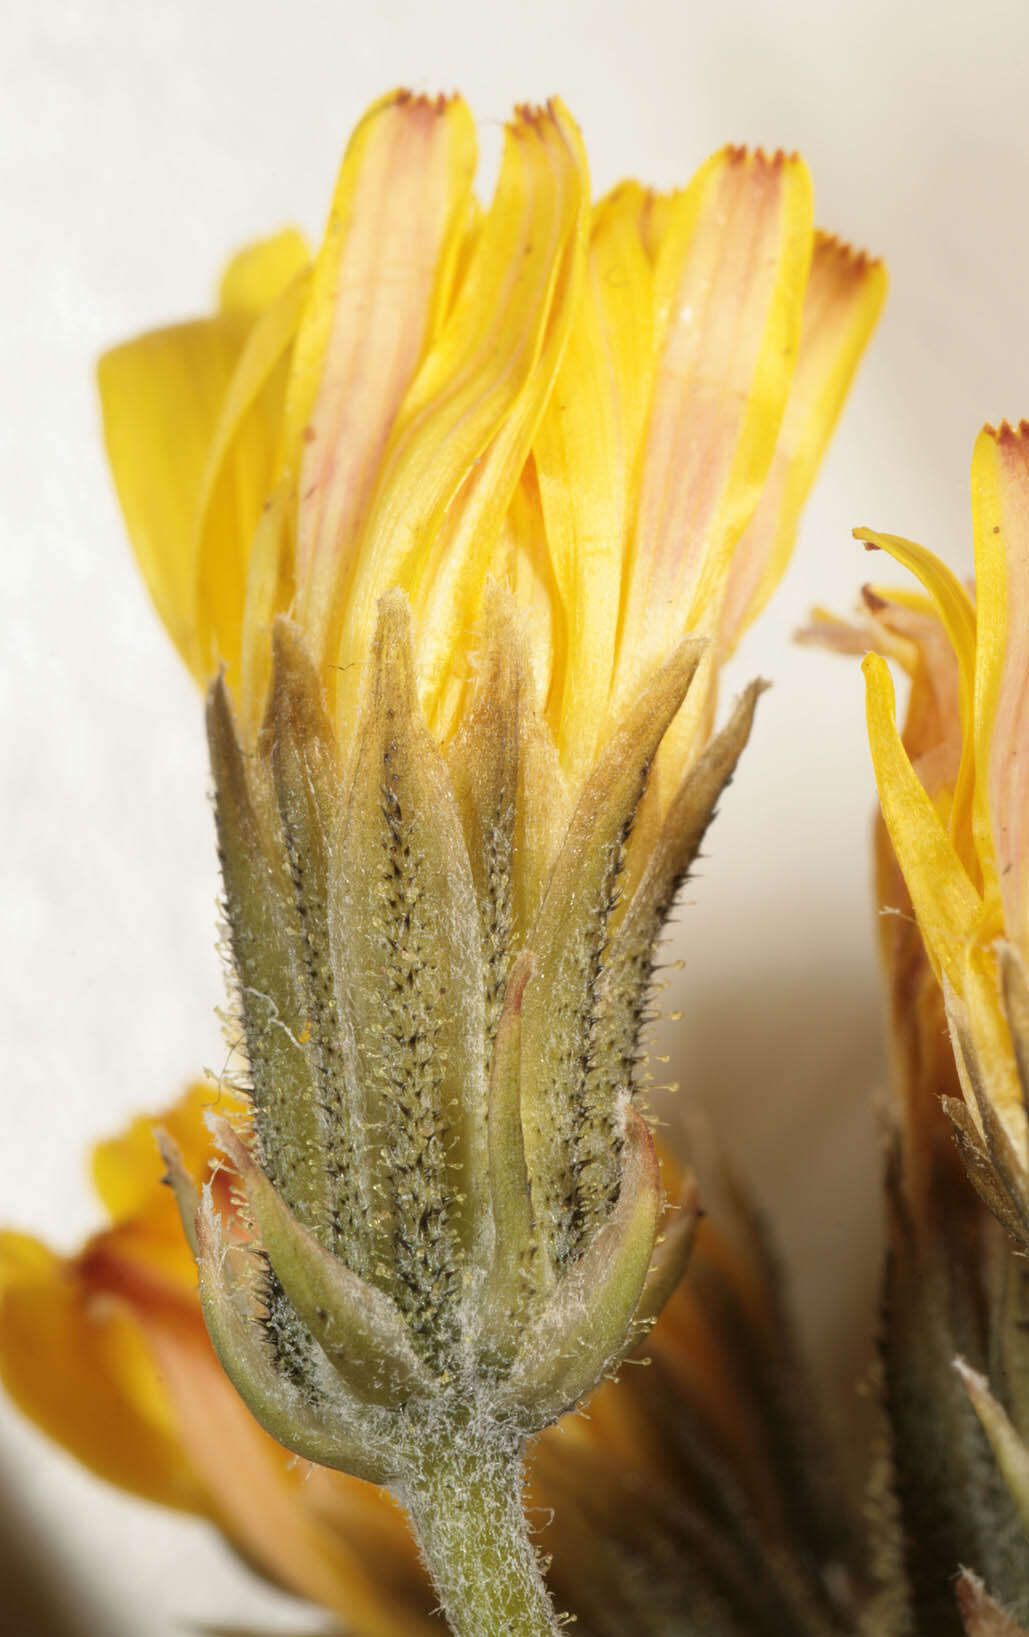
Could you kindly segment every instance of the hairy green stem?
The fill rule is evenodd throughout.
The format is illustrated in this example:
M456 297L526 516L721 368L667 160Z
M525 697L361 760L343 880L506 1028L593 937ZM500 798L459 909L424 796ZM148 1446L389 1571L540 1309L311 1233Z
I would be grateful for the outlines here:
M512 1441L477 1437L465 1428L450 1438L430 1442L415 1478L397 1487L398 1497L408 1510L414 1532L454 1637L552 1637L559 1630L523 1511L524 1448Z

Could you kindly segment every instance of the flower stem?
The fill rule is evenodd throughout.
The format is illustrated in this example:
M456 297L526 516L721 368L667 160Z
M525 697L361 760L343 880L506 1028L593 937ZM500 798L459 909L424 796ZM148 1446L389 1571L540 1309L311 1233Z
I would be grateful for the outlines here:
M524 1476L524 1446L507 1440L478 1439L465 1429L451 1437L430 1442L416 1477L397 1487L454 1637L554 1637L558 1627L529 1534L522 1503Z

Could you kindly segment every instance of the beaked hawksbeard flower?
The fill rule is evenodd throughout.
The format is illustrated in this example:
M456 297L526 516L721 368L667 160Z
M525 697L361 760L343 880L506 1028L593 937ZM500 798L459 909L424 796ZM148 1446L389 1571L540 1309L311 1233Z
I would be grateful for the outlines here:
M667 1208L653 1139L640 1110L641 1046L660 932L749 733L758 684L714 733L717 671L784 571L802 504L883 297L882 268L812 229L810 181L799 159L729 148L711 158L682 192L660 196L628 182L592 205L581 137L560 103L515 114L490 207L474 200L475 130L464 102L397 93L374 105L351 138L318 255L291 231L241 253L225 273L217 315L128 343L102 360L100 381L109 454L134 547L166 627L209 696L208 726L247 1114L231 1104L214 1129L235 1188L197 1187L169 1137L165 1154L200 1273L204 1317L228 1376L274 1438L313 1461L389 1485L408 1508L448 1616L458 1632L551 1631L552 1615L520 1517L522 1444L589 1393L646 1332L681 1273L692 1232L691 1185Z
M996 1215L1023 1245L1029 1245L1029 1136L1026 1108L1029 1079L1029 731L1029 424L983 429L974 449L972 477L976 580L975 601L960 580L927 550L897 537L859 530L859 537L888 551L918 576L953 651L953 691L941 735L950 745L951 778L927 781L905 752L894 719L893 690L885 660L874 653L865 660L869 735L883 813L936 979L941 985L962 1094L946 1103L972 1180Z
M1021 1430L1029 1430L1023 1396L1027 1288L1017 1250L968 1180L948 1109L963 1108L961 1085L948 1032L945 1000L886 826L880 814L874 835L879 938L885 976L895 1098L886 1169L887 1254L883 1279L880 1338L887 1459L879 1490L892 1496L878 1518L877 1587L864 1630L887 1637L904 1630L939 1637L1018 1637L1018 1628L990 1624L998 1615L989 1593L1022 1618L1029 1614L1029 1547L1007 1461L994 1459L989 1443L1009 1413ZM822 617L802 637L864 656L871 647L898 664L910 682L902 738L903 751L936 811L949 813L961 766L962 734L959 663L933 601L908 591L865 587L863 617L851 623ZM1001 1402L992 1399L984 1378L989 1373ZM955 1577L959 1565L968 1566L956 1588Z

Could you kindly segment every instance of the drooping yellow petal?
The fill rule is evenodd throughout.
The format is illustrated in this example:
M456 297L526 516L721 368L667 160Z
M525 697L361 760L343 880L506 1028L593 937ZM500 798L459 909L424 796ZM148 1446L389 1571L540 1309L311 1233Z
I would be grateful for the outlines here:
M341 714L352 720L361 672L379 597L391 586L401 584L411 595L426 704L433 715L448 682L448 667L471 633L504 519L565 347L579 285L589 201L586 161L578 129L557 102L540 111L522 109L509 126L496 196L479 233L454 304L408 395L385 453L379 485L357 546L339 648L343 670L338 679Z
M268 239L246 247L234 256L223 273L219 288L219 307L222 312L237 314L254 321L276 302L281 295L309 265L310 253L304 235L295 229L289 228Z
M864 350L881 310L887 288L884 265L821 232L817 236L804 300L798 356L773 462L756 510L733 556L721 625L721 644L727 653L764 606L783 573L791 553L801 513Z
M972 729L976 663L976 609L966 588L952 571L929 550L903 537L857 528L853 536L875 549L882 549L913 572L925 588L943 626L957 662L959 682L959 711L962 750L951 807L950 832L969 877L978 883L979 861L971 832L975 778L975 749Z
M0 1378L22 1410L43 1430L106 1480L168 1506L201 1512L208 1511L203 1487L179 1448L168 1401L158 1371L128 1310L81 1276L75 1262L65 1262L29 1236L3 1232L0 1236Z
M622 699L684 630L702 631L723 591L730 556L752 515L774 453L798 345L804 290L812 253L811 181L799 159L728 149L712 157L663 216L664 236L655 258L656 305L662 344L647 432L635 530L630 550L619 642L618 694Z
M563 761L573 774L591 765L608 704L615 650L625 543L628 530L635 462L653 379L654 349L653 272L642 234L641 218L647 197L638 184L623 184L596 207L582 291L563 360L533 444L547 537L567 629L567 665L550 708Z
M297 528L297 613L320 660L332 638L359 524L370 497L397 413L446 306L469 214L476 145L473 122L463 99L429 99L398 91L375 104L355 130L343 162L297 348L285 430L285 465L299 468L299 506Z
M197 603L202 514L210 510L213 479L228 462L231 442L225 431L228 394L255 327L268 307L274 308L295 278L305 253L302 238L289 231L241 251L229 266L222 284L222 310L214 317L144 335L109 352L99 361L98 380L108 456L131 541L156 608L186 663L202 684L210 679L212 661L206 633L214 621L212 609ZM278 352L257 382L251 360L245 373L250 384L244 401L239 387L227 420L237 435L229 491L211 524L236 581L234 602L240 598L253 511L265 497L248 492L266 480L263 465L253 472L253 442L259 451L270 440L259 416L244 413L251 408ZM212 456L216 439L222 445L212 473Z
M982 832L984 853L992 839L993 859L983 858L988 902L999 898L1006 937L1029 953L1029 422L1023 421L1016 431L1004 422L999 429L985 428L977 440L973 456L972 487L978 614L978 654L975 707L975 752L977 772L977 840Z
M268 515L268 497L275 483L292 349L309 287L309 273L303 268L252 326L230 380L212 436L196 512L196 629L202 676L208 681L223 664L234 687L240 682L245 613L256 534Z
M862 665L866 683L866 707L869 741L883 815L934 970L938 978L944 975L954 990L961 995L967 949L975 937L981 914L981 901L930 798L911 765L897 729L893 686L887 664L878 654L868 654Z
M211 444L231 377L245 342L248 325L235 313L155 332L116 348L101 358L98 375L108 457L132 545L155 606L180 654L200 682L208 680L199 652L196 611L196 520Z

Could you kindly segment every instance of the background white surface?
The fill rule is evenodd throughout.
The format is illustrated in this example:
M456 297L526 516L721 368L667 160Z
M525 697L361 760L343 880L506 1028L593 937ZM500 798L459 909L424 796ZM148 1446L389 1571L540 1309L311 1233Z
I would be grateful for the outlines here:
M368 100L394 84L465 91L480 121L487 166L510 104L560 91L584 128L598 190L626 173L671 186L725 140L800 148L814 172L819 222L887 256L893 280L889 307L808 513L793 571L740 658L737 679L758 670L776 680L676 935L685 963L666 999L686 1014L669 1038L673 1076L704 1095L800 1267L799 1302L823 1366L843 1371L837 1414L846 1421L872 1307L878 1203L874 1097L883 1082L866 853L871 789L857 668L788 644L813 599L846 609L868 569L848 530L860 521L919 536L964 569L970 562L967 475L972 438L982 420L1029 413L1026 303L1029 10L1022 0L980 5L814 0L523 0L517 5L290 0L111 0L5 7L0 375L6 400L0 461L4 730L3 1138L0 1216L69 1248L98 1221L83 1173L86 1144L134 1111L166 1101L201 1064L220 1064L220 974L211 948L216 884L198 698L159 628L130 560L102 459L92 376L95 354L129 332L205 309L226 251L291 219L318 236L343 141ZM115 1495L50 1448L4 1406L0 1459L32 1522L90 1588L109 1637L169 1637L187 1621L245 1619L301 1630L295 1606L258 1588L204 1528Z

